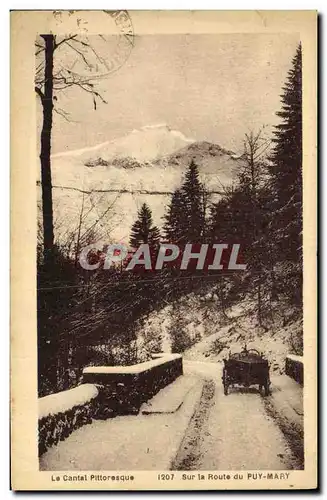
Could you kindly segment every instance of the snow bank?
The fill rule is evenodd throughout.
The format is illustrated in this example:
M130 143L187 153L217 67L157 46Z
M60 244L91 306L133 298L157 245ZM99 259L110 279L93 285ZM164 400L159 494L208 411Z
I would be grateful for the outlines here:
M296 381L285 375L274 376L271 379L271 393L269 397L264 399L264 403L269 415L273 417L282 431L295 455L300 461L302 469L304 462L304 418L303 395L303 388Z

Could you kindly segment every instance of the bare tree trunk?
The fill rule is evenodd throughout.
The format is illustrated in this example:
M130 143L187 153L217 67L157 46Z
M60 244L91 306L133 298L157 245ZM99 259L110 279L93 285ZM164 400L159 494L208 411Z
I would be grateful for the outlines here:
M220 279L218 282L218 289L219 297L223 315L225 318L229 318L228 317L226 313L226 308L224 295L224 291L222 278L220 278Z
M54 234L53 229L53 212L52 193L51 162L50 158L51 152L51 136L53 108L53 65L54 35L41 35L45 42L45 74L44 93L41 99L43 110L43 123L41 135L41 150L40 154L41 166L42 197L44 250L44 263L47 268L51 267L53 259Z
M202 212L203 222L203 232L202 237L204 242L206 237L207 236L206 231L206 218L208 206L208 193L206 190L205 185L202 184L202 206L203 214Z
M255 167L255 156L258 149L258 145L257 141L259 136L255 137L251 131L250 135L246 135L247 140L248 156L248 160L249 170L251 182L251 195L252 213L253 235L253 244L257 241L259 234L257 220L257 187ZM256 254L255 262L258 267L259 271L257 289L257 317L259 326L262 326L262 307L261 272L261 260Z
M84 200L85 194L83 190L82 201L82 205L80 213L79 222L77 239L75 257L75 267L77 267L80 249L81 229L82 225L84 210Z
M261 272L259 275L259 280L257 289L258 307L258 316L257 314L258 321L260 328L262 325L262 307L261 288Z

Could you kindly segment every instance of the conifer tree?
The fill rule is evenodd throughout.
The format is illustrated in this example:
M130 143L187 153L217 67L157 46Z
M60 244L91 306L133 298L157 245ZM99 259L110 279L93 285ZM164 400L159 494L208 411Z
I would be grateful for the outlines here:
M169 335L171 342L171 353L183 353L187 349L191 347L192 341L188 332L186 328L185 316L183 313L180 303L174 301L171 309L170 326L168 330Z
M160 234L159 229L155 226L153 226L152 214L151 210L147 204L143 203L142 207L138 212L138 217L131 229L130 244L133 248L137 248L142 244L148 244L151 246L155 246L159 244L160 238Z
M211 237L214 241L218 238L231 242L236 241L242 245L242 252L248 266L248 270L253 274L253 288L256 292L257 300L257 316L259 325L262 326L263 320L263 284L265 277L265 271L267 267L267 251L265 237L267 222L266 217L267 192L265 186L267 179L266 151L270 144L269 140L263 137L261 129L257 133L251 132L245 134L244 145L244 150L241 161L237 187L226 190L224 197L212 207L211 216Z
M170 204L164 217L165 222L164 227L165 236L168 241L175 243L185 243L186 221L186 206L185 199L181 190L182 189L177 189L173 194Z
M157 226L153 226L150 230L148 239L148 243L151 248L155 248L158 247L161 239L161 235L159 230Z
M296 261L301 253L302 207L302 54L301 45L299 45L292 63L292 67L288 73L287 79L281 96L282 108L277 114L281 119L281 123L276 126L273 140L274 146L271 158L272 162L271 169L273 193L273 205L274 213L273 229L275 234L277 249L282 260L286 259Z
M199 178L199 174L198 167L194 161L192 160L185 175L185 180L182 187L182 194L185 201L186 215L186 227L185 236L187 242L200 242L204 231L203 202L203 188Z
M194 243L201 242L205 233L204 229L205 221L205 209L204 204L208 203L204 187L200 181L198 168L194 161L192 160L185 175L185 179L181 188L176 190L173 194L172 199L167 212L164 218L165 222L164 227L166 238L170 241L177 243Z

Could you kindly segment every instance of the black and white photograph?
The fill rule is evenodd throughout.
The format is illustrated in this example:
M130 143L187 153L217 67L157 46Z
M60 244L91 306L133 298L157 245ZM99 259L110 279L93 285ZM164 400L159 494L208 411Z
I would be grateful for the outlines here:
M92 12L100 24L111 28L97 33L90 28L87 11L49 11L51 30L35 32L33 55L35 122L28 125L35 130L35 240L36 386L36 452L39 472L47 474L52 488L133 488L138 471L155 471L156 489L192 488L203 489L233 489L236 482L248 481L247 489L263 488L266 480L270 488L293 487L292 474L313 466L313 457L305 452L306 437L304 403L307 380L305 302L306 294L304 237L305 182L311 182L305 166L304 59L308 50L300 30L269 30L264 19L261 30L203 32L190 29L164 33L159 29L147 34L136 28L141 12L119 10ZM308 11L309 24L314 37L314 11ZM312 186L316 175L313 161Z

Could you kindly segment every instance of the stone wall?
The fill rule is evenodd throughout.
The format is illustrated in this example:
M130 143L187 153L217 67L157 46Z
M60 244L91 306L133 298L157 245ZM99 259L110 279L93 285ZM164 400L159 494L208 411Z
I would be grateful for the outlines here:
M94 385L87 385L77 387L73 389L41 398L39 400L38 437L39 456L43 454L47 449L68 437L73 431L86 424L91 422L98 412L98 401L99 389Z
M39 399L39 455L43 454L46 450L60 441L66 439L73 431L86 424L91 423L93 419L104 419L124 414L138 413L141 405L153 396L160 390L172 382L183 373L182 356L177 354L155 355L152 361L131 366L109 367L88 367L83 370L83 384L70 390L44 397Z
M157 393L158 391L172 382L183 373L182 356L178 354L165 355L155 355L153 360L151 361L132 366L102 367L88 367L83 370L83 383L95 384L100 389L99 398L100 415L106 418L107 411L112 411L116 414L123 414L138 413L141 405Z
M297 382L302 385L303 385L303 378L304 368L303 357L294 355L289 355L286 357L285 366L285 373L292 378Z

